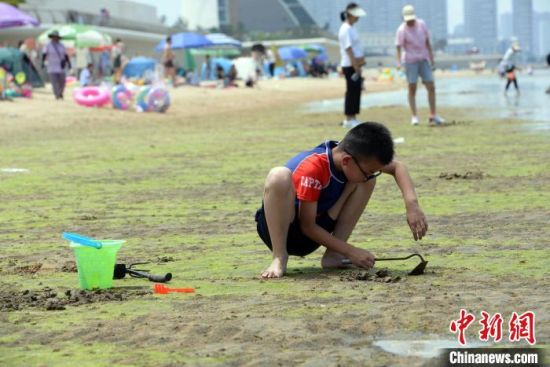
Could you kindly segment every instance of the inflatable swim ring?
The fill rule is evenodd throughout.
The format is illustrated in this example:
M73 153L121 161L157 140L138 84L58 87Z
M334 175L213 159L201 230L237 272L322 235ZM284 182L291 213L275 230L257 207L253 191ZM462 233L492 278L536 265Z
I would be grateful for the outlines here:
M132 99L132 94L130 90L123 85L118 85L113 87L111 96L112 104L115 109L127 110L130 106Z
M110 97L108 91L98 87L90 86L88 87L78 88L74 90L73 95L74 100L79 104L84 106L91 107L99 107L109 103L110 101Z
M136 108L138 112L148 112L147 96L152 87L147 86L143 86L145 87L141 87L137 95L136 102Z
M23 84L20 89L22 97L28 98L32 98L32 86L29 84Z
M170 104L170 98L168 90L162 87L153 87L149 92L147 96L148 111L153 111L163 113L169 108Z

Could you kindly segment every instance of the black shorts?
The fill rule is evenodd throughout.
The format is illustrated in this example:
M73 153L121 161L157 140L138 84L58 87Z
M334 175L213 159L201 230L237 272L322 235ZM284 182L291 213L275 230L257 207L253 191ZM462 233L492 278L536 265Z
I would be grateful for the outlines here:
M121 55L117 55L119 56L116 56L113 62L113 68L116 69L120 68L122 65L122 60Z
M164 67L167 68L173 68L174 66L173 60L168 60L164 62Z
M296 208L295 220L290 224L287 237L287 253L290 255L301 256L305 256L317 250L321 245L317 243L308 237L301 231L300 224L298 217L298 211ZM257 210L255 218L257 225L257 231L260 237L270 250L272 250L271 238L270 237L265 217L264 204L261 208ZM317 214L316 223L321 227L331 233L333 232L336 225L336 220L332 219L327 212Z

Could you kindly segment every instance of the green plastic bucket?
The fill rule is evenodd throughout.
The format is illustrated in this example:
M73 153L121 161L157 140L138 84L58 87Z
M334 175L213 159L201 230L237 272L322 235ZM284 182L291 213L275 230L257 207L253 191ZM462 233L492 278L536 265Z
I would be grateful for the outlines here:
M112 287L114 269L116 261L116 256L118 251L125 240L101 240L102 247L98 249L91 247L78 244L74 242L70 242L70 247L74 249L76 260L80 288L89 290L95 288L106 289Z

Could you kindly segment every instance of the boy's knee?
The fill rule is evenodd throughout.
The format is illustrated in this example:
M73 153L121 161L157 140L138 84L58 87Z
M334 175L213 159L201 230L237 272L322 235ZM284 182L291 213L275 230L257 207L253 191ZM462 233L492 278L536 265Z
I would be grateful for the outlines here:
M285 191L292 187L292 172L286 167L275 167L268 173L265 185L265 190L274 190L276 191L283 190Z

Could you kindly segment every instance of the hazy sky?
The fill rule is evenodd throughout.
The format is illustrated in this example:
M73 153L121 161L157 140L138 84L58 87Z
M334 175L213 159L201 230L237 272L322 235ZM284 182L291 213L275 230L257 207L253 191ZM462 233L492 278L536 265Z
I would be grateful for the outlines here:
M157 14L160 16L164 14L167 18L167 24L170 25L174 23L176 19L182 14L181 5L181 0L134 0L134 1L157 6ZM463 0L448 0L448 28L449 32L452 32L457 24L463 23ZM550 12L550 0L533 0L533 6L535 11L540 12ZM497 0L499 14L506 12L511 12L512 6L511 7L512 0ZM191 0L194 1L203 1L201 0Z

